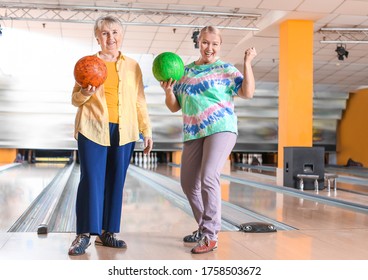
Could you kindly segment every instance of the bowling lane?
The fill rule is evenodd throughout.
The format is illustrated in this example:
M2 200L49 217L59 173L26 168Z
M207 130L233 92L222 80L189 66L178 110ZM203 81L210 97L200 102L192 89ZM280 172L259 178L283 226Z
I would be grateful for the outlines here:
M368 180L368 168L360 167L354 167L336 166L330 166L326 168L332 173L336 173L343 176L354 176L358 177L367 178Z
M295 193L295 195L291 195L284 193L278 192L278 189L273 190L269 190L248 185L247 183L241 184L232 181L229 190L229 202L273 219L299 229L308 229L312 230L323 229L339 229L343 228L347 229L366 228L368 225L368 218L367 213L363 213L333 205L333 202L327 203L318 200L319 196L312 193L313 197L306 198Z
M305 197L298 195L298 191L293 189L296 194L283 193L277 185L275 189L269 188L271 179L265 180L260 177L256 181L254 176L263 176L265 175L243 172L242 175L245 179L248 173L252 178L241 180L238 172L232 172L230 179L222 178L222 193L225 206L234 206L246 210L235 212L232 218L232 228L224 222L223 230L234 230L234 225L238 225L242 222L258 221L258 216L264 217L264 219L287 225L291 228L304 229L334 229L342 227L348 229L366 227L368 222L366 213L361 213L319 201L316 197ZM173 231L187 233L197 228L178 181L180 170L178 166L161 164L150 167L145 176L140 176L133 167L129 169L125 188L122 221L122 232L168 232ZM24 177L24 183L12 183L15 193L22 191L21 195L10 194L6 196L7 203L2 205L1 215L12 216L7 226L1 226L3 231L8 229L34 199L52 179L56 174L58 169L51 171L50 166L21 166L18 175L16 167L10 174L11 168L7 171L10 178L19 178ZM73 222L75 205L75 192L80 172L76 172L73 185L74 192L68 191L71 195L67 198L67 211L60 209L58 220L62 223L72 225L66 229L56 225L54 232L75 232L75 223ZM158 184L155 180L150 178L150 171L166 176L171 179ZM25 187L14 187L27 184L28 182L28 196L24 194ZM23 205L18 207L16 212L9 205ZM6 215L5 205L13 211ZM18 199L15 203L10 202L14 196ZM43 185L38 181L42 179L39 174L43 174ZM224 207L224 216L229 214L225 212L230 207ZM357 202L357 195L350 193ZM165 185L164 188L156 187L160 184ZM46 172L49 176L48 180L44 176ZM319 195L326 195L322 190ZM282 187L280 188L290 190L291 188ZM267 189L261 185L266 183ZM341 217L349 217L349 219L341 219ZM344 192L337 192L339 196ZM1 222L6 220L3 216ZM33 186L29 183L34 181ZM61 164L58 168L64 167ZM0 179L5 179L1 175Z
M64 167L64 164L55 164L45 163L29 164L25 163L6 169L3 165L0 174L0 232L6 232L16 221L32 202L51 181L56 175L60 169Z
M144 180L138 176L129 168L124 189L123 204L123 210L121 218L121 233L145 232L154 233L173 233L181 232L181 234L187 234L196 229L196 225L189 210L189 206L185 206L180 202L174 200L176 199L166 197L155 189L153 183L148 180ZM60 207L55 211L54 225L53 223L51 232L75 232L75 202L80 173L78 164L72 173L61 202L59 202Z
M337 174L338 178L336 179L338 192L332 191L328 193L326 189L319 191L318 195L347 201L353 203L368 205L368 186L367 169L363 168L339 167L341 168L326 167L325 172ZM241 167L238 163L232 171L230 175L239 178L253 179L257 181L272 184L276 184L276 170L273 166L274 171L272 174L268 171L273 168L271 167L264 166L252 168L250 166L247 168Z
M253 172L249 179L247 171L242 173L232 171L230 177L236 180L222 179L222 194L224 200L239 207L243 208L298 229L343 229L366 228L368 225L368 218L367 214L341 207L330 201L327 203L321 202L318 198L331 195L326 191L321 191L317 194L312 191L306 191L302 192L291 188L281 187L269 183L274 179L270 178L263 180L261 176L256 181ZM348 200L362 202L366 201L366 196L342 192L337 191L336 196L342 200ZM163 166L154 170L157 172L178 179L179 168L174 166ZM283 193L282 190L293 190L294 194ZM303 196L303 194L311 194L310 198Z
M189 206L184 205L172 198L168 198L154 188L153 183L143 179L129 169L124 190L124 196L122 220L122 225L121 230L123 233L144 232L169 234L174 233L180 236L191 233L192 231L196 230L197 226L194 219L189 211L188 213Z

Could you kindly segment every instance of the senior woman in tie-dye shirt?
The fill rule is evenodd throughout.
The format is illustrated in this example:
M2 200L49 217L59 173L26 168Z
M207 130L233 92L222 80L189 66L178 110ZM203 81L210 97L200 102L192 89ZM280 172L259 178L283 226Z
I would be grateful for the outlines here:
M197 242L196 246L192 249L191 253L206 253L217 249L218 233L221 228L221 200L220 173L236 142L238 130L233 100L234 96L238 96L242 98L252 98L255 90L255 83L251 63L252 59L256 56L256 51L253 47L245 50L243 74L231 64L221 61L218 57L220 51L222 40L219 29L209 26L202 29L199 36L200 58L186 66L184 77L178 82L173 81L161 82L161 86L165 90L166 96L165 103L172 112L176 112L181 109L183 117L184 144L181 165L181 182L182 188L188 199L198 226L197 230L190 235L184 237L183 242Z

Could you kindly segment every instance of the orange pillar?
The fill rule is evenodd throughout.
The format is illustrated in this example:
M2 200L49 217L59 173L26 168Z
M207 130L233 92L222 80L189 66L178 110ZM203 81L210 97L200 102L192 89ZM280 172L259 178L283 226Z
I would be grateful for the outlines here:
M284 155L283 151L284 147L291 146L303 146L312 147L313 143L313 22L306 20L287 20L280 25L279 75L279 116L278 125L279 129L278 134L278 171L283 168ZM279 185L282 181L279 171L277 180Z
M172 162L175 164L180 165L181 163L181 161L182 151L176 151L172 152Z
M366 106L368 103L368 89L363 89L350 93L346 108L343 114L342 118L338 124L337 133L337 163L344 166L350 158L355 161L362 163L364 167L368 167L368 149L367 145L368 137L368 130L365 128L368 121L368 114Z
M5 149L0 149L0 163L13 163L15 161L17 153L17 149L9 149L3 148Z
M176 177L179 177L180 175L180 167L181 163L182 151L175 151L173 152L172 153L172 163L173 163L179 166L175 167L173 167L172 170L172 175Z

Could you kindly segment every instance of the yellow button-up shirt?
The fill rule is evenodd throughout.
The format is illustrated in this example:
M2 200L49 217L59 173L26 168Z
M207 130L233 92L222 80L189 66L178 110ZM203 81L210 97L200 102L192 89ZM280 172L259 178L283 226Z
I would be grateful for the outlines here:
M116 64L119 80L118 88L119 130L120 141L118 145L123 145L138 140L140 132L145 137L152 137L152 132L145 96L141 70L139 64L134 60L121 54ZM108 109L103 85L91 96L86 96L81 93L81 87L76 83L73 89L72 98L72 104L78 108L75 120L75 126L74 137L77 138L79 132L92 141L103 146L110 146L109 123ZM99 56L97 52L96 56Z

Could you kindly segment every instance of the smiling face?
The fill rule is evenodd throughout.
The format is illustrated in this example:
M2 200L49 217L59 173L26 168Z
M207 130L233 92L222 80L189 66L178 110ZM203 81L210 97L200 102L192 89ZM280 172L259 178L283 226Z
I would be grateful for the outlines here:
M212 29L208 28L202 30L200 35L199 38L199 45L201 57L199 60L200 65L201 64L210 64L215 62L220 52L222 40L221 41L221 36L218 31L217 29Z
M103 53L112 53L117 51L121 48L122 44L123 36L123 30L121 24L120 24L116 22L107 21L105 20L100 23L95 30L95 35Z

